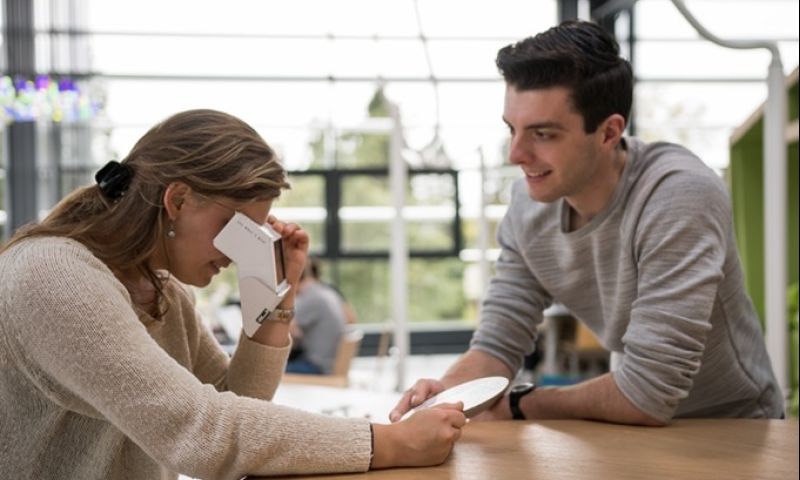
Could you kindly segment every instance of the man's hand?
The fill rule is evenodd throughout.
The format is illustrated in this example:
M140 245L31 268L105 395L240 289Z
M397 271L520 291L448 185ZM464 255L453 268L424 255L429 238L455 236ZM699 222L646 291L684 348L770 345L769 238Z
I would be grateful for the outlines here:
M405 391L403 395L397 404L390 413L389 418L392 423L399 421L406 412L422 403L429 398L445 390L444 384L438 380L430 379L419 379L412 387Z

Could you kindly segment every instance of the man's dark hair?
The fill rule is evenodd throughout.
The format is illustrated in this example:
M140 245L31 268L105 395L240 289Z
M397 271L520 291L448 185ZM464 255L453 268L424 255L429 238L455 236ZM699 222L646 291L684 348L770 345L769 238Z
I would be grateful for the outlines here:
M583 116L585 133L594 132L603 120L615 113L622 115L627 123L632 103L633 76L630 63L619 56L619 47L616 41L596 24L582 21L566 21L541 33L500 49L496 59L496 64L508 85L521 91L562 86L570 89L575 110Z

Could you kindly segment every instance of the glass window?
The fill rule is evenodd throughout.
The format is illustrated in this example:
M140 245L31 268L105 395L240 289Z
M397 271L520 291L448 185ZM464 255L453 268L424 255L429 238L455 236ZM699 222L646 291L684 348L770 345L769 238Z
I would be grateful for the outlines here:
M465 265L457 258L443 258L439 259L410 259L408 267L409 297L408 316L411 323L470 321L475 321L475 307L468 304L463 291L463 282ZM360 323L383 323L391 318L391 307L389 273L389 262L384 259L341 259L329 263L326 269L331 271L330 279L355 309Z
M744 121L762 103L766 93L766 86L762 83L710 83L698 84L655 82L638 82L635 92L635 102L637 135L648 141L662 140L679 143L693 151L708 165L718 170L727 168L729 161L728 139L733 130ZM732 98L738 99L733 103Z
M341 225L341 252L389 252L391 238L391 224L395 212L391 204L391 194L387 174L375 173L368 175L344 173L341 181L342 202L339 214ZM406 194L406 206L403 210L408 238L408 247L412 254L424 252L456 252L455 225L455 174L449 174L409 172L409 187Z
M637 135L647 140L661 140L681 143L695 152L707 164L721 173L729 165L729 138L734 129L764 102L766 95L765 80L771 57L765 49L731 49L722 47L704 39L697 33L669 0L642 0L635 3L635 35L634 65L637 82L635 89L634 120ZM781 55L786 74L797 68L798 51L798 2L788 0L774 0L759 2L739 0L693 0L686 5L695 18L714 35L727 40L764 40L777 42Z
M315 175L289 174L291 189L284 191L273 207L272 213L281 220L298 223L306 230L310 238L310 253L319 254L325 252L326 238L325 224L327 217L325 198L325 177L321 175Z
M387 167L389 163L390 149L390 137L382 133L346 133L338 138L336 154L336 163L338 168Z

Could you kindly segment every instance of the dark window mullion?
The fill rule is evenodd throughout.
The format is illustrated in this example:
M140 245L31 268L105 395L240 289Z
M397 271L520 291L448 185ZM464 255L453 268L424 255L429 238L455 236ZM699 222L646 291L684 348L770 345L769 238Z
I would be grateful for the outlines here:
M342 177L338 170L330 170L325 173L325 183L326 187L325 194L326 203L325 207L327 212L326 219L326 229L325 248L326 256L330 258L336 258L341 256L341 222L339 216L339 212L341 204L341 196L342 190L341 185Z

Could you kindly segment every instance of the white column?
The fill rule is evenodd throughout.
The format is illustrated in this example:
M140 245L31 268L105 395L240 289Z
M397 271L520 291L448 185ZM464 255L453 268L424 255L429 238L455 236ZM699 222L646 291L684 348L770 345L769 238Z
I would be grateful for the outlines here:
M406 200L407 168L401 154L402 142L402 131L396 106L392 105L391 110L393 122L390 139L390 188L394 210L394 214L391 226L390 263L390 283L392 318L394 326L394 342L397 352L397 383L396 388L398 392L405 389L406 381L406 370L405 365L409 350L410 339L407 325L408 295L407 267L408 263L408 251L405 222L403 216L403 210Z
M767 349L770 355L774 371L785 398L790 394L788 370L787 299L787 254L786 231L787 201L787 176L785 130L787 101L785 82L780 57L773 56L768 75L768 96L764 111L764 155L763 172L764 204L764 256L766 339Z
M479 216L479 241L480 261L479 265L480 277L480 293L478 303L478 319L481 320L482 307L483 301L487 293L490 278L491 274L488 256L489 242L489 224L486 211L488 201L486 189L487 172L483 150L479 148L480 168L479 172L480 174L481 196Z

